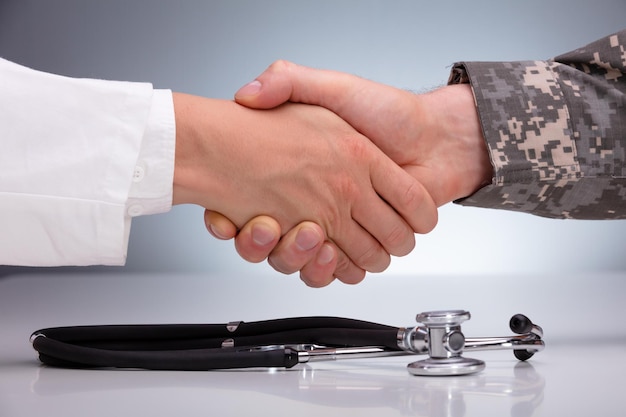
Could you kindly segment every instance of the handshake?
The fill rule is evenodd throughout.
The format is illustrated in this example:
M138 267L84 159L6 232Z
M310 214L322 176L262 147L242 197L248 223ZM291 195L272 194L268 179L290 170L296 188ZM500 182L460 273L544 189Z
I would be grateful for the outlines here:
M68 78L40 72L0 59L1 88L0 138L2 144L0 186L0 264L45 266L62 265L123 264L132 217L168 211L172 204L196 204L206 208L205 223L210 233L221 239L233 239L240 256L253 263L266 259L278 272L298 272L309 286L324 286L336 278L346 283L359 283L367 272L381 272L389 266L391 256L405 256L415 247L415 233L427 233L437 225L437 208L453 200L465 205L520 211L551 218L626 219L626 70L623 58L626 31L622 31L547 61L464 62L453 65L449 84L424 94L415 94L343 73L317 70L279 61L237 92L234 100L218 100L154 89L148 84Z
M279 60L255 80L240 89L235 96L235 102L174 93L176 125L176 156L174 174L174 204L194 203L205 207L205 221L208 231L220 239L235 239L236 250L245 259L252 262L267 260L273 268L282 273L300 272L301 279L309 286L324 286L336 279L352 284L360 282L367 272L381 272L389 266L390 255L405 256L415 247L415 233L431 232L437 222L437 207L472 194L492 180L493 170L469 84L448 85L424 94L415 94L343 73L308 68Z

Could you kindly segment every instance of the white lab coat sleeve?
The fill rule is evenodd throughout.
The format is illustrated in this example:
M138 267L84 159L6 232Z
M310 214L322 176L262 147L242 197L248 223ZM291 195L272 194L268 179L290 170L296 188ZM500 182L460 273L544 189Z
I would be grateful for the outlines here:
M70 78L37 71L0 59L0 264L34 266L81 265L120 265L125 263L132 216L165 212L171 208L175 141L174 116L171 91L154 90L150 84Z

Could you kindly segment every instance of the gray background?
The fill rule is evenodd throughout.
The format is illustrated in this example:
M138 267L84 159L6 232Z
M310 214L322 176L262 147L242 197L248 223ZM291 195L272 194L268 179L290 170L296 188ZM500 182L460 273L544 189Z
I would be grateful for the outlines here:
M570 0L509 2L505 1L318 1L80 0L0 0L0 56L42 70L71 76L152 82L156 87L219 98L231 98L233 93L278 58L311 66L345 71L402 88L420 91L445 83L451 63L461 60L507 60L548 58L623 28L626 14L625 0L606 0L595 2ZM593 222L549 220L518 213L448 206L441 209L439 226L430 235L418 236L415 252L404 258L394 260L388 272L368 278L376 280L395 274L422 276L443 275L466 276L484 275L547 274L563 279L579 271L626 273L626 221ZM205 232L200 207L176 207L168 214L138 218L133 222L127 266L36 270L45 274L72 271L125 273L226 274L240 277L272 272L268 265L251 265L238 258L231 242L217 242ZM0 276L34 271L28 268L0 267Z

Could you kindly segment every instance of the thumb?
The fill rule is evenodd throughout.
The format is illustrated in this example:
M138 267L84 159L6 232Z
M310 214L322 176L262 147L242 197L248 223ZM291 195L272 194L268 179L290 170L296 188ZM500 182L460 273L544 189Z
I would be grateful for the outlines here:
M237 227L227 218L221 214L210 210L205 210L204 215L205 226L209 232L215 237L221 240L229 240L233 238L237 235Z
M353 75L336 71L316 69L298 65L287 61L277 61L269 67L254 81L241 88L235 95L236 102L250 108L267 109L275 107L288 101L321 106L332 111L366 136L387 153L392 150L392 159L401 147L397 143L387 144L387 138L396 136L400 133L394 130L394 126L411 126L410 122L414 117L414 94ZM376 123L375 120L386 121L388 123Z
M291 67L295 70L296 66L286 61L277 61L269 67L258 77L253 81L240 88L235 94L235 102L251 108L262 109L268 109L276 107L290 100L292 96L293 85L292 72Z
M242 87L235 95L235 102L251 108L264 109L273 108L288 101L321 106L333 111L341 116L351 116L343 109L350 109L355 112L360 110L357 98L357 92L371 87L371 83L352 75L334 71L316 69L281 60L273 63L256 79Z

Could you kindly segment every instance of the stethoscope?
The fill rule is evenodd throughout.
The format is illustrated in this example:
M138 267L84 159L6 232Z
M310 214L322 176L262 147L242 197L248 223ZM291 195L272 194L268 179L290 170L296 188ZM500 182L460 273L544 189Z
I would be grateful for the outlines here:
M207 370L253 368L290 368L298 364L316 361L412 354L428 354L428 358L410 363L407 370L414 375L462 375L475 373L485 369L485 361L463 357L463 351L512 349L516 358L525 361L544 348L543 330L520 313L511 318L509 325L515 335L505 337L465 338L460 325L470 318L470 313L463 310L423 312L415 318L421 326L401 328L359 320L334 317L302 317L252 322L233 322L221 324L112 325L60 327L38 330L31 335L31 342L43 363L52 366L68 368L137 368L155 370Z

